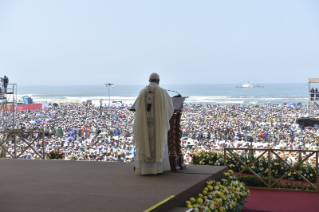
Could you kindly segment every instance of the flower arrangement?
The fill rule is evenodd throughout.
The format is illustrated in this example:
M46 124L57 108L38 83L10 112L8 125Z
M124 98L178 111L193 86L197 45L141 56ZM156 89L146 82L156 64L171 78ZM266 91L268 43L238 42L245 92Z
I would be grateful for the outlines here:
M205 165L224 166L224 156L222 152L211 151L213 152L198 152L192 155L192 164ZM271 174L272 178L279 178L283 175L287 173L290 169L286 164L276 157L275 159L271 159ZM315 164L307 162L305 162L295 169L304 176L308 181L312 182L316 182L315 177L316 175ZM268 157L263 156L257 160L250 166L253 171L260 176L268 177ZM235 157L231 155L227 155L226 160L227 165L229 169L238 172L244 168L243 164L240 163ZM237 157L247 165L257 157L250 154L241 154L235 153ZM288 173L284 179L293 180L304 180L294 171ZM287 160L287 163L291 166L296 166L297 162L294 162ZM242 173L251 174L251 172L247 169Z
M210 165L221 166L224 164L224 158L222 153L213 151L209 152L204 152L204 151L202 152L198 152L194 154L191 155L192 159L192 164L206 165Z
M64 155L65 154L61 151L56 150L52 150L48 155L47 153L48 159L62 159Z
M206 186L202 192L198 194L197 198L192 197L189 201L186 201L186 206L189 208L194 208L196 212L229 212L227 211L234 212L241 211L242 207L245 203L250 193L249 189L246 187L244 183L238 181L234 175L232 170L228 170L228 171L224 173L224 178L217 182L215 181L207 181Z

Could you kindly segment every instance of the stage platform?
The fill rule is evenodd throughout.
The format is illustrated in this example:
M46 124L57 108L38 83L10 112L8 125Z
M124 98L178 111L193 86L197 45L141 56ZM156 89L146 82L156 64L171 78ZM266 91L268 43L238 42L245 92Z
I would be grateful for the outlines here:
M53 160L32 160L0 159L0 212L35 212L33 211L49 212L55 211L62 212L86 212L90 211L99 212L139 212L144 211L173 195L175 196L151 211L153 212L186 211L180 207L185 207L185 201L202 190L207 180L216 180L221 179L227 168L219 166L204 166L188 165L186 169L178 173L172 172L166 172L160 175L136 176L133 171L134 163L110 162L71 161Z

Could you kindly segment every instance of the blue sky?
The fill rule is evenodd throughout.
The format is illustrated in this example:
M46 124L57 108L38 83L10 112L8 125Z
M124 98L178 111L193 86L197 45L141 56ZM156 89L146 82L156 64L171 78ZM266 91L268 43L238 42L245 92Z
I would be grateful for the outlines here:
M163 84L195 84L242 83L248 80L253 83L284 83L307 82L307 77L319 77L319 1L315 0L286 1L270 0L259 1L217 0L174 0L168 1L130 0L122 1L92 0L88 1L72 0L47 0L9 1L1 0L0 5L0 73L9 77L10 81L23 85L97 85L112 82L116 84L145 84L150 73L155 72L159 73Z

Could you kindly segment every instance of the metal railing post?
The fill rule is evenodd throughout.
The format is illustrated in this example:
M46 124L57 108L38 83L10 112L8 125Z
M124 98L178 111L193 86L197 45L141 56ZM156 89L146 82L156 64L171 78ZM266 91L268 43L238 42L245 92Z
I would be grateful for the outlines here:
M16 135L14 132L13 134L14 148L15 154L14 155L16 159L17 157L17 151L16 148L17 150L16 145L17 147L16 140Z

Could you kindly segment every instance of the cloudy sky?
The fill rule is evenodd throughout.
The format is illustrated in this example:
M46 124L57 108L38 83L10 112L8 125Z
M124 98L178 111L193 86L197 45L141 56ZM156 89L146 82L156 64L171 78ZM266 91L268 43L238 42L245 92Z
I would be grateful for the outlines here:
M191 84L242 83L249 80L253 83L267 83L276 82L295 83L307 83L307 77L319 77L319 0L259 0L226 0L160 0L156 1L144 0L85 0L45 0L12 1L1 0L0 5L0 74L9 76L10 81L23 85L99 85L108 82L119 84L145 84L150 73L155 72L160 74L162 82L166 84Z

